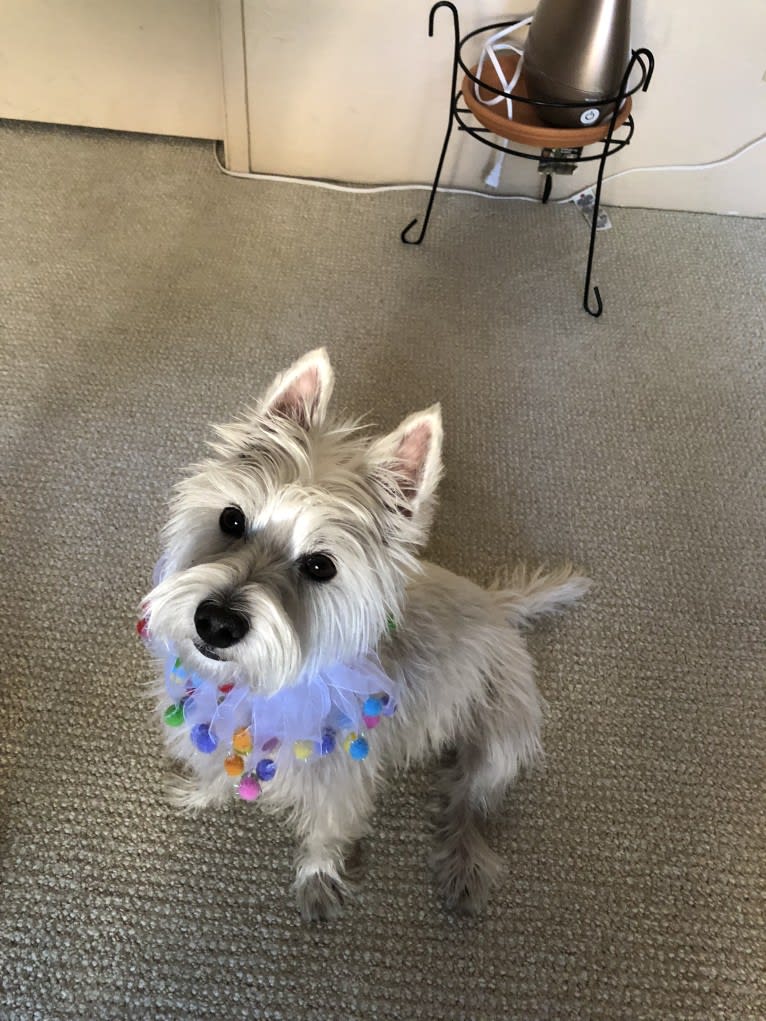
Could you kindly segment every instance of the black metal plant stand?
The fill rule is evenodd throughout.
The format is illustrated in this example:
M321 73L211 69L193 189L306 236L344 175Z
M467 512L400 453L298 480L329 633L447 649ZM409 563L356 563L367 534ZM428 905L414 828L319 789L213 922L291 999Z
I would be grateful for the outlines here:
M413 219L400 234L404 243L416 245L424 241L454 123L458 123L458 130L464 131L483 144L507 154L530 160L538 160L545 177L542 202L548 202L552 185L552 173L546 170L546 162L537 155L509 148L494 141L488 136L494 134L490 129L467 123L463 118L473 113L467 107L461 90L457 89L458 68L462 69L468 81L495 95L505 96L502 90L475 76L462 58L462 48L471 40L480 34L498 31L518 23L518 18L480 28L469 33L461 39L457 7L448 0L441 0L431 7L429 18L429 37L433 36L435 14L441 8L449 9L453 17L454 47L449 115L443 144L422 225L417 238L408 236L419 220ZM583 307L593 317L599 317L604 309L598 286L594 287L595 309L590 306L590 285L603 177L606 160L630 143L634 129L633 117L630 113L618 129L617 122L623 103L638 90L648 90L654 67L654 57L648 49L633 50L617 95L607 100L599 100L599 105L614 104L606 134L596 144L601 144L601 152L583 157L581 148L557 148L552 161L560 165L598 161L598 172L590 234L583 300ZM567 108L585 108L583 103L548 103L513 93L510 97L514 103L528 104L534 107ZM630 87L630 82L637 67L641 70L639 80Z

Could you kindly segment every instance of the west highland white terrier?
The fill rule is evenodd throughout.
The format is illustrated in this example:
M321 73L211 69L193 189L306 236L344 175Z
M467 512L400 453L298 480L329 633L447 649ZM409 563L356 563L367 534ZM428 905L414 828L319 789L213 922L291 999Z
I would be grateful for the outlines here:
M442 422L438 405L410 416L390 435L372 438L354 422L327 418L334 377L325 350L313 351L275 380L256 410L217 431L212 454L177 485L153 589L144 599L139 631L162 665L155 691L170 754L186 767L170 784L176 803L195 811L235 796L287 814L300 842L295 887L301 915L310 920L336 917L348 892L348 854L368 830L375 795L388 773L432 755L440 758L433 868L448 906L473 914L484 906L499 870L499 859L484 840L485 821L519 771L540 755L541 701L521 629L531 621L577 600L590 584L567 566L551 574L519 572L488 590L415 556L428 537L441 470Z

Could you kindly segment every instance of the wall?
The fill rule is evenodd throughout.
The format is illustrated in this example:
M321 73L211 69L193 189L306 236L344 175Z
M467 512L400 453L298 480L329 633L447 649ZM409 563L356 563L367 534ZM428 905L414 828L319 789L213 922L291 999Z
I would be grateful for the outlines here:
M216 0L0 0L0 117L192 137L221 138L223 110Z
M430 182L440 149L450 97L451 20L445 9L438 12L434 39L427 36L429 0L81 0L0 0L0 116L176 135L224 139L231 167L360 182ZM633 0L634 45L653 49L658 63L651 89L635 99L636 134L630 147L610 160L609 172L648 165L707 162L728 154L766 130L766 51L766 0L735 0L712 12L696 0ZM611 203L761 215L766 214L766 143L728 165L702 172L636 173L605 184L605 199ZM468 137L454 133L442 183L478 188L491 153ZM462 32L528 10L522 0L462 0ZM533 161L507 160L500 192L538 195L541 184ZM554 198L590 184L595 171L583 164L574 178L556 180Z
M433 40L427 37L429 0L387 0L386 4L351 0L244 0L251 166L254 170L364 182L423 182L431 180L443 135L449 96L452 37L449 12L439 11ZM651 89L635 98L636 131L632 145L609 161L610 173L634 166L708 162L726 155L766 130L766 51L766 1L734 0L713 12L695 0L633 0L633 45L652 48L658 63ZM761 215L766 214L766 143L727 166L703 172L632 174L606 185L605 198L611 203ZM490 152L462 134L453 136L442 183L477 187ZM462 32L530 9L511 0L476 0L460 3ZM539 194L539 179L533 162L506 160L500 191ZM566 194L588 183L596 174L585 165L570 179L557 180L555 194Z

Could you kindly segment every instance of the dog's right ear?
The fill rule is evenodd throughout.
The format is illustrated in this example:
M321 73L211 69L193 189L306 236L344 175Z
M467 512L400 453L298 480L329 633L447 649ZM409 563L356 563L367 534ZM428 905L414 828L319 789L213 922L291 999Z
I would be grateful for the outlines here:
M326 350L319 348L307 354L276 378L264 397L261 408L263 414L284 416L306 429L322 425L334 385L334 376Z
M396 506L398 513L427 527L433 510L436 490L442 473L442 418L439 404L425 410L411 415L391 434L372 443L369 454L372 464L392 483L385 488L393 489L397 497Z

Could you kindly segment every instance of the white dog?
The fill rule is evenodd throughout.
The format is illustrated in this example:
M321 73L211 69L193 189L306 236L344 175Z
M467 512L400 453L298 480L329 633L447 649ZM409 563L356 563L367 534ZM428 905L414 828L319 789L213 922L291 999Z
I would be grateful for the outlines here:
M177 487L155 587L145 599L139 630L164 666L156 691L171 754L188 767L172 788L178 804L196 810L236 794L287 814L300 840L295 888L305 919L334 918L349 888L344 867L349 851L367 830L375 795L387 772L427 756L441 755L434 870L448 905L472 913L484 906L500 863L483 838L484 819L522 767L533 762L540 751L541 704L521 626L578 599L589 585L567 567L551 574L517 572L505 587L484 588L415 557L428 536L441 469L442 424L438 405L409 417L389 436L370 439L355 423L327 419L333 376L325 351L307 354L272 384L257 410L218 431L213 457L194 468Z

